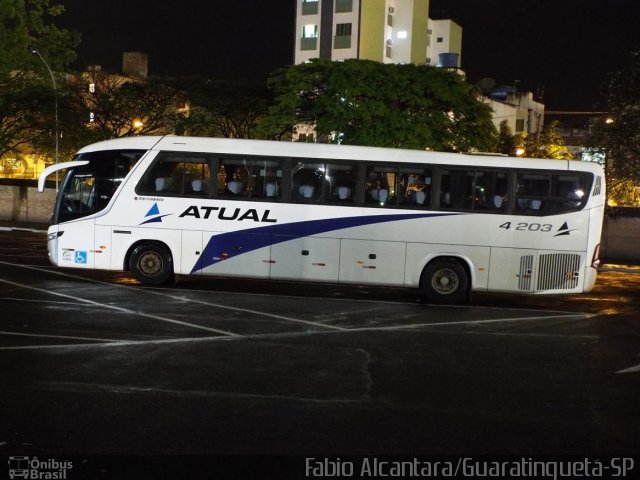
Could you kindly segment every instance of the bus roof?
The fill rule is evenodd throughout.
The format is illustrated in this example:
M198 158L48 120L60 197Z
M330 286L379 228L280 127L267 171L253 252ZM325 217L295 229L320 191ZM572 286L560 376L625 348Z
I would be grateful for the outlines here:
M78 153L84 153L105 150L137 149L166 151L277 156L321 159L330 160L353 160L450 165L519 168L558 170L587 171L602 175L602 167L596 163L568 160L537 159L502 156L498 154L471 155L430 151L388 148L297 142L198 137L168 136L146 136L126 137L99 142L83 147Z

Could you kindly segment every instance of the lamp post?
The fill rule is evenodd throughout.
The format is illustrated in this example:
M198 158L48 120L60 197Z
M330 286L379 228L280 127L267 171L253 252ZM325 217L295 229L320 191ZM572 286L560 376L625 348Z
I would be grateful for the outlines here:
M59 160L59 136L58 113L57 84L56 85L55 77L49 65L45 60L40 53L36 48L32 48L31 52L39 57L47 69L50 75L52 81L54 93L54 102L55 124L55 164L57 164ZM59 188L58 172L56 170L56 192L58 192Z

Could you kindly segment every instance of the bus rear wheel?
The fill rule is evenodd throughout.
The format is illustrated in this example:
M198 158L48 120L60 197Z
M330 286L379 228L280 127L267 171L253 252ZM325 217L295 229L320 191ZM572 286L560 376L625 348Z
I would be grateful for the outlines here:
M438 259L429 264L423 272L421 279L421 286L423 291L429 300L438 304L456 304L467 303L469 300L469 276L466 270L458 261L450 259Z
M173 280L174 276L173 263L171 253L165 246L158 243L143 243L135 248L132 253L129 260L129 268L135 279L144 284L155 285L160 285L165 284Z

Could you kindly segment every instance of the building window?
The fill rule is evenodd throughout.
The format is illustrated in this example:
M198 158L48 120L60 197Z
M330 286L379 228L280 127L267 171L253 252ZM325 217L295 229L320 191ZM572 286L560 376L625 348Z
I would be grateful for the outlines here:
M444 41L443 37L437 37L437 43L443 43L443 39Z
M341 13L352 12L353 8L353 0L336 0L335 5L335 12L337 13Z
M302 3L302 12L301 10L302 15L313 15L318 13L318 0L303 0Z
M318 26L313 24L303 25L303 30L302 37L305 38L317 38L318 34Z
M353 24L349 23L336 24L336 35L334 39L334 49L344 49L351 48L351 43L352 25Z
M352 23L342 23L336 25L336 36L350 36L352 33Z
M316 50L317 48L318 26L313 24L303 25L302 31L301 46L301 50Z
M516 122L516 132L520 132L524 131L524 119L517 119Z

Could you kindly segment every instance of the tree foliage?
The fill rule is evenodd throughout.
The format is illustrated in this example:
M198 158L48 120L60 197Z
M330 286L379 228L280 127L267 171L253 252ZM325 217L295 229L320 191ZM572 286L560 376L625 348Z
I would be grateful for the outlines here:
M51 21L63 12L62 5L52 5L49 0L0 0L0 156L9 152L14 152L20 145L51 141L55 143L55 102L61 92L54 91L49 71L40 59L31 52L36 47L53 72L64 67L75 59L75 49L81 39L78 33L58 28ZM57 78L57 86L63 83L63 77L55 73L51 73Z
M88 128L94 141L127 136L174 133L180 115L178 111L179 97L178 92L164 82L154 79L143 82L132 81L126 77L102 72L91 72L75 79L69 85L69 90L66 98L67 108L75 113L71 123L78 128Z
M52 119L54 108L54 100L49 90L43 88L41 83L31 75L23 73L18 73L0 78L0 157L6 153L13 152L23 144L32 143L49 131L52 135L54 123ZM51 111L51 115L42 114Z
M607 173L613 178L629 180L640 185L640 49L631 54L630 63L626 68L611 74L605 87L605 96L608 110L613 122L602 124L596 134L600 144L607 152Z
M190 107L189 116L185 118L182 127L183 133L196 136L206 136L232 138L254 138L256 128L260 119L265 116L268 105L269 95L265 86L248 82L233 82L221 80L194 78L178 79L175 84L179 90L188 92Z
M338 135L342 143L349 144L449 151L494 150L497 142L497 133L492 123L490 109L477 100L472 87L456 74L442 69L426 66L387 64L364 60L349 60L338 62L317 59L277 71L269 80L269 87L275 94L275 101L259 128L262 136L279 139L291 135L295 126L301 123L314 124L318 136Z
M40 60L31 53L31 48L36 48L54 71L62 69L69 64L76 58L75 49L80 43L80 37L79 33L57 27L52 21L64 12L64 6L57 4L51 4L51 0L0 0L0 76L8 75L11 71L29 69L38 70L45 69Z
M545 125L542 133L539 138L530 134L523 134L518 142L524 148L526 156L530 158L543 158L563 160L573 159L573 156L566 146L563 138L559 130L559 121L555 120Z

